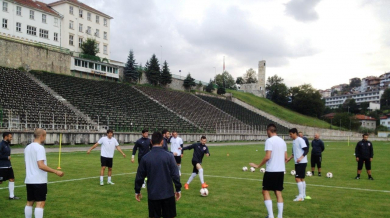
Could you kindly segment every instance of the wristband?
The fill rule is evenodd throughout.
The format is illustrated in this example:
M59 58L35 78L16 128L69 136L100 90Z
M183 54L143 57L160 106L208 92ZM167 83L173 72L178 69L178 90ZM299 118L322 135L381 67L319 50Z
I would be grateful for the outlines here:
M132 159L134 159L134 155L132 155Z

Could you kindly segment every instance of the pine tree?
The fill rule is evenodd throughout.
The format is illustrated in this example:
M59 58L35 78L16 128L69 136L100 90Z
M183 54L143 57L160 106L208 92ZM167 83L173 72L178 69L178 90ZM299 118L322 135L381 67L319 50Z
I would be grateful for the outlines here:
M137 63L135 63L134 54L132 50L130 50L126 65L125 64L124 73L125 81L128 82L134 82L138 80L139 76L137 69Z
M150 84L157 86L159 83L161 74L160 69L159 62L154 53L145 67L147 67L146 71L146 75Z
M190 74L189 73L184 81L183 86L188 90L195 86L196 86L195 79L192 78Z
M163 68L160 79L160 84L162 84L163 86L167 86L166 85L171 83L172 81L172 74L171 74L167 63L165 60L163 67Z
M224 87L219 87L217 90L217 94L222 95L226 93L226 91Z
M215 90L214 86L214 82L210 79L210 81L208 85L207 85L205 89L207 93L208 92L211 93Z

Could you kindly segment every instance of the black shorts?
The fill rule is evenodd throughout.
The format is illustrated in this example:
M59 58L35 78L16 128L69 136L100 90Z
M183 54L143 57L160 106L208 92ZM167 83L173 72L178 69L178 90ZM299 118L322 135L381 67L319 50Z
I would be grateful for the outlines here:
M101 164L102 168L104 166L110 168L112 168L113 164L113 158L109 158L101 156Z
M177 164L181 164L181 158L182 160L181 156L174 156L175 159Z
M5 181L10 179L14 179L14 173L12 167L8 168L0 168L0 181Z
M295 169L296 173L295 178L300 178L304 179L305 178L307 163L298 163L300 164L295 164Z
M174 196L169 198L160 200L148 200L149 216L149 217L158 218L162 217L167 218L177 217L176 210L176 201Z
M196 166L198 163L199 162L192 161L193 169L193 173L199 174L197 173L199 172ZM203 163L199 163L200 165Z
M323 155L316 155L312 154L311 157L311 167L313 167L314 168L317 163L317 167L320 168L321 168L322 156Z
M44 184L26 184L27 194L27 201L46 201L47 189L47 185L46 183Z
M262 182L263 188L263 190L280 191L281 191L285 188L283 187L284 179L284 172L267 172L267 170L264 174L263 179L263 184Z
M367 170L371 170L371 163L370 158L359 158L358 165L358 170L362 170L363 166L363 161L365 164L366 171Z

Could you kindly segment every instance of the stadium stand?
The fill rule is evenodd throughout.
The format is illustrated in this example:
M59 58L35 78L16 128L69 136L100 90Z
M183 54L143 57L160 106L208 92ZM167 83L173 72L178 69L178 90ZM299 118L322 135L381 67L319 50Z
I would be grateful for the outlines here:
M77 117L77 115L70 109L40 86L30 78L25 73L15 69L0 67L0 128L7 128L11 125L13 128L22 129L32 129L40 127L48 129L75 129L87 125L87 121ZM78 123L76 125L69 125Z
M288 134L288 128L278 124L270 120L265 117L258 114L239 105L231 101L226 100L214 97L201 95L197 95L197 96L213 105L238 119L247 124L253 126L260 125L264 127L270 123L274 123L277 127L279 133L284 134Z
M191 124L136 90L129 85L114 82L91 80L70 76L44 72L33 72L34 76L48 86L97 123L119 131L140 131L144 128L148 128L151 131L161 130L166 128L172 130L176 130L182 132L200 132L202 130Z
M141 86L143 87L136 87L141 90L151 97L155 99L172 110L191 121L205 130L209 132L215 132L219 128L233 128L236 130L245 130L251 127L232 116L226 113L210 104L206 102L194 95L185 92L151 87Z

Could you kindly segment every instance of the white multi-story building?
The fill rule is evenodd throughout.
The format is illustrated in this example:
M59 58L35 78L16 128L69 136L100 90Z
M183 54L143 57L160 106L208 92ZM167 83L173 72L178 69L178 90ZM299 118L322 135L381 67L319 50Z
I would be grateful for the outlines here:
M351 99L355 99L356 103L359 105L362 103L367 102L380 103L380 100L382 95L384 91L383 90L377 91L360 93L354 94L342 95L325 98L325 106L328 107L333 108L331 109L338 108L340 104L341 105L348 99L353 98Z
M0 21L1 23L0 34L23 40L28 40L30 41L44 43L56 46L61 46L61 36L60 38L61 30L61 18L60 14L45 4L41 2L33 0L0 0Z
M60 0L47 5L60 13L63 17L61 31L62 39L61 46L67 48L72 51L81 52L80 45L88 38L93 38L98 42L99 52L96 56L109 59L110 55L110 20L113 18L77 0Z

